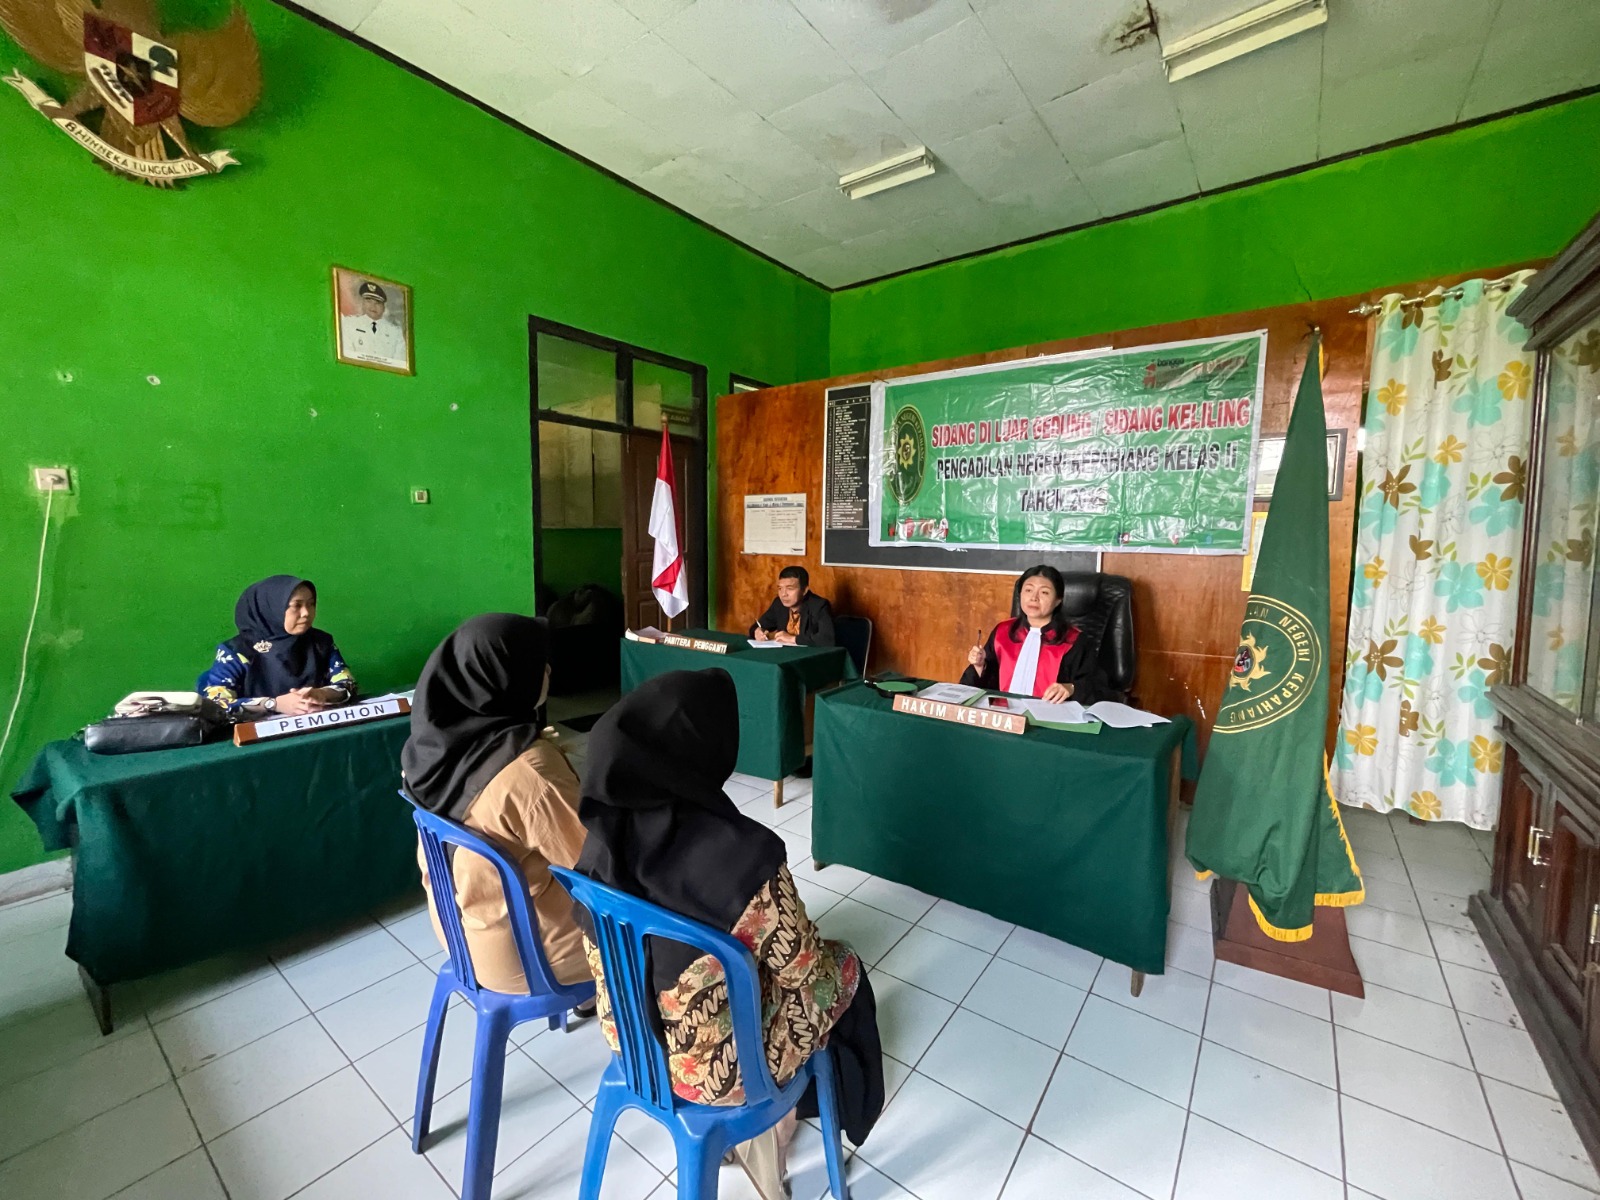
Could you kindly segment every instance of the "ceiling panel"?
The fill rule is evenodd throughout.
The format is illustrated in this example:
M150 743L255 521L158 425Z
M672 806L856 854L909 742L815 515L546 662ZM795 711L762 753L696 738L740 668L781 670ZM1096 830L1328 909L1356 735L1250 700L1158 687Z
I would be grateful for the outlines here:
M858 71L870 71L886 64L892 57L966 18L972 11L966 0L792 0L794 8Z
M867 83L923 143L953 139L1029 110L1029 103L977 17L971 16L892 58L887 64L865 76Z
M614 0L462 0L462 6L514 39L534 49L571 75L582 75L645 34L646 26Z
M781 261L832 286L1145 208L1428 132L1600 83L1600 0L1330 0L1327 24L1172 85L1161 66L1161 44L1248 9L1254 0L302 0L328 19ZM939 167L933 177L857 202L840 195L837 178L925 144Z
M1600 83L1600 3L1595 0L1502 0L1461 115L1464 120L1483 116Z
M1160 60L1159 42L1147 29L1143 5L1135 0L1088 0L1068 6L1057 0L995 0L980 10L980 18L1031 102L1039 106L1107 75Z
M553 95L571 81L559 68L495 29L452 0L383 0L359 26L359 32L377 45L492 106L520 118L528 108Z
M682 148L665 135L612 105L581 80L571 83L547 99L518 114L526 124L560 144L573 148L583 147L582 154L610 170L631 179L682 153Z
M1211 190L1316 160L1322 43L1320 31L1310 31L1172 85L1182 119L1189 150L1201 187Z
M693 4L695 0L619 0L620 5L649 28L654 28L674 15Z
M840 175L859 170L917 146L916 136L860 78L852 78L772 115L771 123Z
M1084 168L1079 177L1103 214L1109 215L1134 211L1197 194L1199 188L1195 168L1183 139L1165 143Z
M715 130L745 110L739 100L654 34L647 34L597 66L584 80L594 93L667 136L686 149L709 142Z
M709 164L740 182L769 202L776 203L837 183L835 174L767 121L753 113L739 114L714 131L711 137L696 146L695 153Z
M707 208L714 210L744 209L754 211L764 206L764 201L755 193L695 155L685 154L671 159L636 176L636 181L656 195L686 209Z
M1439 128L1454 122L1465 98L1467 87L1481 51L1477 46L1446 46L1420 61L1402 61L1349 77L1324 79L1319 121L1319 156L1327 158L1401 138L1421 128Z
M1159 62L1145 62L1113 75L1107 76L1063 96L1040 108L1039 114L1069 162L1079 167L1116 158L1134 151L1182 137L1184 132L1172 89Z
M856 76L847 63L803 17L786 3L752 3L747 0L700 0L660 27L660 36L760 115L767 116Z
M993 199L1043 181L1053 180L1071 174L1064 158L1039 117L1030 109L1005 121L940 145L939 157L943 167L954 172L980 197Z
M1402 4L1389 0L1341 0L1335 16L1322 30L1324 80L1345 80L1361 75L1370 75L1388 67L1412 63L1425 63L1438 55L1470 50L1474 58L1482 49L1498 0L1407 0ZM1471 73L1471 64L1461 79L1463 92Z

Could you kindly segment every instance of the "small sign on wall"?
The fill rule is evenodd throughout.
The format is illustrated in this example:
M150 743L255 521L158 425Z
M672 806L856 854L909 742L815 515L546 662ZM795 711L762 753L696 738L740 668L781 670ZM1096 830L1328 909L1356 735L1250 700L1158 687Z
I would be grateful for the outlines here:
M744 502L744 553L804 557L806 550L806 493L747 495Z

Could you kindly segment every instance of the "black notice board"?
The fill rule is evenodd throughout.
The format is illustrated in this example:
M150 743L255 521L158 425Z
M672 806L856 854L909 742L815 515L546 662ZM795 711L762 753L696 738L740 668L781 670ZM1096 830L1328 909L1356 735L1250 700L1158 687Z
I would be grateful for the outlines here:
M822 560L825 565L999 573L1012 575L1041 562L1065 572L1098 571L1100 557L1096 552L1024 550L951 550L932 545L890 547L869 545L869 500L871 415L871 384L859 384L827 389L825 400Z

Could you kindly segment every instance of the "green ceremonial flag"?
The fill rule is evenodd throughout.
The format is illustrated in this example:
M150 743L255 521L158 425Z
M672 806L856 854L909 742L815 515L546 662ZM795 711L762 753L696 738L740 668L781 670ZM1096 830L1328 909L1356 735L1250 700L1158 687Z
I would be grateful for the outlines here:
M1327 782L1324 746L1329 697L1329 561L1326 430L1319 375L1320 340L1314 336L1298 390L1240 634L1240 641L1199 780L1185 850L1197 873L1212 873L1247 884L1253 913L1266 934L1283 942L1310 938L1314 905L1349 906L1364 900L1364 887Z

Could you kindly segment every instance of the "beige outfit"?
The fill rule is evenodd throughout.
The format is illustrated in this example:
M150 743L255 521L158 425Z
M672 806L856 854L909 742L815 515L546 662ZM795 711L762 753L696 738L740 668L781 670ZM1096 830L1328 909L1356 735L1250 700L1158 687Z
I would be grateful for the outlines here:
M574 867L586 836L578 816L579 780L562 751L547 736L497 773L467 809L462 823L501 845L520 866L548 961L559 983L574 983L589 977L583 937L574 921L572 900L549 872L549 866ZM524 994L530 991L515 946L505 896L496 870L479 855L459 849L454 856L453 870L469 951L480 985L495 991ZM441 947L446 943L432 904L430 891L430 912ZM425 865L422 872L425 889L430 886Z

